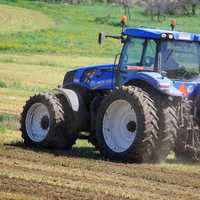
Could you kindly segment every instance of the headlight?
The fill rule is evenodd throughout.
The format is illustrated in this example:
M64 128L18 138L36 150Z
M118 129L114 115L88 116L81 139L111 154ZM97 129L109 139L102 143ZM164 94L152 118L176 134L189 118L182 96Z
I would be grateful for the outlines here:
M174 35L171 33L162 33L160 37L162 38L160 39L170 39L170 40L174 39Z
M168 34L168 38L171 40L175 38L174 37L173 34Z
M161 36L161 38L166 39L167 38L167 34L166 33L162 33Z

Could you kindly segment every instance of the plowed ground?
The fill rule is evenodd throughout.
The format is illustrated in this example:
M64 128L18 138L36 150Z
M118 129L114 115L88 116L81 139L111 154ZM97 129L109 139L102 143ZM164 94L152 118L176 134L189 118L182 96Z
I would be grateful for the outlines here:
M0 199L193 199L200 199L200 169L198 165L192 165L176 163L176 160L168 159L165 163L158 165L142 165L114 163L101 160L99 154L90 146L85 143L79 143L70 151L50 151L38 149L26 149L21 141L19 132L8 132L2 135L0 142Z

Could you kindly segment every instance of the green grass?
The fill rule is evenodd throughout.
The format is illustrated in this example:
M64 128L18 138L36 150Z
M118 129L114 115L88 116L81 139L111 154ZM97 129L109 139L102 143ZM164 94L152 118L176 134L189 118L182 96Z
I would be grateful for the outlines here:
M1 80L0 81L0 88L6 88L7 86L5 82Z
M7 129L8 130L18 130L19 126L19 119L15 116L10 114L4 113L0 113L0 133L5 133Z
M24 0L16 1L10 1L0 0L0 3L26 8L22 11L26 13L37 11L37 15L41 14L45 18L51 19L50 26L44 27L43 30L38 30L32 31L31 29L24 32L22 27L18 32L9 31L8 33L0 32L0 51L4 52L7 51L15 53L17 52L52 53L72 55L90 56L101 56L112 57L121 50L119 41L109 40L102 48L97 45L97 36L99 32L104 31L110 33L120 33L121 29L118 25L120 15L123 13L119 6L108 6L103 4L87 5L81 5L75 6L64 4L53 4L41 2ZM176 16L167 16L165 21L161 23L156 21L151 21L149 16L144 15L143 9L139 7L136 7L131 10L133 18L129 23L129 26L139 26L156 27L169 29L169 23L170 19ZM198 10L196 17L188 16L177 17L178 23L177 30L196 32L200 32L200 10ZM28 18L25 24L36 24L33 18L31 23L31 18ZM8 30L14 29L16 25L14 24L10 24ZM13 8L13 13L19 13L18 8ZM8 10L9 12L10 7L3 10ZM20 18L18 18L20 24Z
M54 23L52 19L48 16L40 12L22 8L4 5L0 5L0 21L1 25L0 28L0 32L6 34L6 33L21 32L27 32L41 30L52 28L54 27Z

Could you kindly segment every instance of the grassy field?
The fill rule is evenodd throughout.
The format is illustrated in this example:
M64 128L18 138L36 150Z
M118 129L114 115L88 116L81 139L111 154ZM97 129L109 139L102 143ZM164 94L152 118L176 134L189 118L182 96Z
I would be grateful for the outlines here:
M9 21L9 23L0 28L5 30L0 32L0 51L7 52L52 53L74 55L103 57L109 57L113 56L119 52L120 46L119 41L107 41L103 48L100 48L97 44L97 34L102 31L115 34L120 33L119 20L120 16L123 14L122 10L119 6L98 4L92 5L85 5L73 6L65 4L51 4L34 1L20 0L0 0L0 3L12 6L16 6L15 8L6 8L1 5L0 10L5 10L0 16L0 23L4 24ZM163 22L151 21L150 17L144 15L143 9L139 7L136 7L131 10L133 18L132 20L128 22L128 25L137 27L142 26L169 29L169 23L172 18L177 18L177 30L195 32L200 33L200 11L198 8L196 16L184 16L180 17L172 16L166 16L166 18ZM19 13L15 16L22 15L11 20L7 18L13 15L8 13ZM45 18L47 19L45 25L43 25ZM5 31L10 29L13 30L5 33ZM21 8L24 8L21 13L20 10ZM27 26L24 28L20 25ZM29 17L25 17L28 13ZM37 31L33 31L33 29L37 29ZM39 16L40 20L37 20ZM9 25L13 21L10 27Z
M159 199L174 200L183 199L200 200L200 169L199 164L193 164L178 162L172 153L165 162L159 165L140 165L115 163L102 160L98 152L87 142L80 141L69 151L51 151L25 148L18 129L20 114L25 101L33 94L51 89L62 83L65 72L77 66L113 62L112 58L120 49L118 42L109 42L102 48L98 47L96 43L97 33L102 30L114 33L120 30L117 23L121 10L113 5L111 12L109 7L98 5L90 6L82 5L75 7L67 5L59 5L26 1L0 1L0 21L2 25L0 29L0 143L0 199L4 200L61 199L94 199L98 200L105 199L134 199L138 200ZM142 15L142 8L136 8L134 18L130 24L138 26L142 24L146 25L168 27L168 21L159 24ZM199 15L195 18L191 17L183 17L179 19L179 29L200 32ZM109 19L104 18L110 13ZM188 26L192 21L194 26Z
M53 28L54 26L54 22L51 18L46 15L39 12L22 8L9 6L5 5L1 5L0 8L0 19L1 25L0 30L1 34L11 33L16 32L25 32L36 31Z

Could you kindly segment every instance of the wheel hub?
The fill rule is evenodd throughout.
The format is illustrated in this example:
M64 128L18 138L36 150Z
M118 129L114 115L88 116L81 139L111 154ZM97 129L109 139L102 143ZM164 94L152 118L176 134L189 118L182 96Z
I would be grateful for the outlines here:
M29 109L26 116L26 122L25 120L27 133L30 139L35 142L41 142L47 137L50 127L50 116L47 106L42 103L34 103Z
M44 116L41 120L41 126L44 130L48 129L49 125L49 120L48 116Z
M120 100L115 100L107 109L104 116L103 121L103 135L106 143L109 148L113 151L119 153L123 152L128 150L130 146L134 143L137 133L137 119L136 112L128 101L119 99Z
M129 122L128 122L127 126L127 130L130 132L135 132L136 130L136 122L135 121L131 121Z

